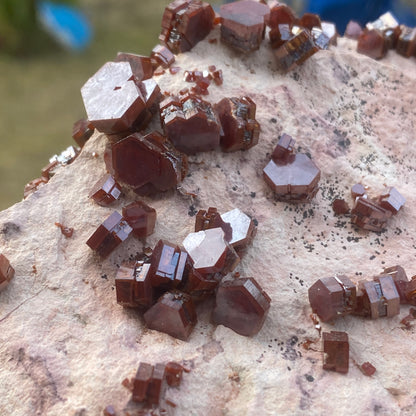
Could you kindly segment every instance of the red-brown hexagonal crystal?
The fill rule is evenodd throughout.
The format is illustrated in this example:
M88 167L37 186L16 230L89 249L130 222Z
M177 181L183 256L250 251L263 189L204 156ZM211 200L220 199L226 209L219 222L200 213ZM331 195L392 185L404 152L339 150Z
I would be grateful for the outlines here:
M92 135L94 131L94 127L92 123L88 120L84 119L81 119L74 123L72 132L72 136L78 145L78 146L82 148L86 142Z
M154 192L161 191L165 191L174 187L183 179L187 171L187 158L173 147L168 140L157 132L153 132L143 136L138 133L134 134L108 146L104 159L105 159L107 170L113 174L117 181L131 187L139 194L143 195Z
M269 33L270 45L273 49L277 49L294 36L292 32L291 27L289 24L280 24L275 27L272 28Z
M188 262L186 268L186 278L178 289L192 296L194 300L201 300L206 297L213 294L223 276L220 273L212 274L201 273L193 267L192 260L188 255Z
M393 280L399 295L401 304L405 304L409 302L406 297L406 293L408 292L409 280L403 267L398 265L387 268L385 268L382 275L390 275Z
M372 364L368 362L364 362L360 367L361 370L365 375L370 377L371 376L376 372L376 369Z
M299 22L299 26L306 28L311 31L313 27L316 27L321 28L321 20L319 16L319 15L311 13L304 13Z
M372 22L366 23L366 28L370 30L377 30L381 32L386 42L386 47L389 49L396 47L397 40L401 31L398 20L393 16L391 12L387 12L382 15L376 20Z
M320 49L315 44L311 34L306 29L300 29L298 33L292 38L279 47L274 53L278 67L284 71L289 71L299 65L300 65L307 59Z
M190 296L180 291L173 291L171 292L167 292L159 299L157 303L150 308L144 315L144 319L148 328L156 330L166 333L176 338L186 341L197 321L196 314L192 300Z
M356 183L358 184L354 184L351 188L351 194L354 199L360 196L364 196L366 194L366 190L364 186L360 183Z
M220 138L220 124L213 110L211 104L192 94L188 94L180 97L169 97L160 104L160 113L162 126L166 135L178 150L187 154L193 154L202 151L207 151L215 149L219 146Z
M81 92L88 118L99 131L108 134L118 134L124 132L129 131L136 120L146 108L145 99L136 82L131 66L129 62L107 62L87 81L81 89Z
M133 230L133 235L139 238L145 238L153 233L156 221L156 210L148 205L142 201L135 201L122 208L122 214Z
M109 205L114 202L120 197L121 193L121 188L119 184L114 179L111 174L106 174L98 180L91 190L89 194L89 198L92 198L96 203L100 205L105 206Z
M357 40L361 34L363 30L361 26L358 22L351 20L350 20L347 25L344 34L345 37L352 39Z
M399 37L398 37L396 49L397 53L398 53L406 57L409 57L416 54L416 28L411 28L404 25L400 25L401 32Z
M242 52L250 52L259 48L261 42L264 37L265 29L265 24L268 20L270 15L270 10L268 6L252 0L241 0L227 4L221 6L220 13L222 19L221 30L221 41L234 48Z
M184 277L185 270L188 254L178 246L165 240L159 240L152 252L151 261L151 266L149 272L151 279L151 283L153 287L158 287L173 288L179 285Z
M15 271L13 267L10 264L9 260L2 254L0 254L0 291L6 288L6 287L14 276Z
M171 51L165 46L161 45L156 45L153 49L151 53L151 59L155 61L157 66L158 64L164 68L167 68L171 66L175 61L175 57Z
M268 24L272 29L276 27L281 24L287 24L291 26L294 24L297 19L294 13L290 7L283 3L280 3L274 0L270 5L270 15Z
M222 127L221 141L220 144L223 151L230 152L240 150L246 150L254 146L258 143L260 130L260 125L255 119L256 105L249 96L239 97L224 98L214 106Z
M335 371L341 373L347 373L349 368L349 346L348 337L347 333L343 332L336 331L332 331L329 333L324 331L322 335L323 343L324 358L323 369L328 370Z
M226 326L241 335L248 336L252 336L258 333L262 327L270 307L271 299L254 278L240 278L221 283L216 294L216 304L212 314L212 319L214 323Z
M278 163L272 159L263 171L263 175L266 182L275 193L278 199L293 202L302 202L311 200L318 190L318 185L320 178L320 170L310 158L306 154L298 153L293 155L289 155L284 162Z
M278 143L273 151L271 158L275 161L277 162L282 161L286 161L289 155L290 155L294 152L295 140L289 135L285 133L283 133L279 139Z
M351 211L351 222L362 228L369 230L376 231L382 231L385 226L387 221L391 216L391 212L383 208L375 202L368 199L364 197L356 197L355 204Z
M387 46L383 34L379 31L375 29L369 30L365 28L358 38L357 47L357 52L368 56L374 59L380 59L384 57L387 52Z
M154 369L152 365L147 363L141 362L138 369L136 374L133 380L132 400L136 402L141 402L146 401L148 388L153 374Z
M232 238L232 229L230 224L226 222L222 219L220 214L215 207L209 207L208 211L204 210L199 210L195 218L195 232L218 227L222 228L224 232L224 237L226 241L230 242Z
M332 203L332 208L336 216L337 215L342 215L348 213L350 209L347 203L344 199L342 199L336 198Z
M226 274L233 270L239 262L239 258L235 251L224 238L224 231L220 228L215 228L188 234L183 243L184 248L188 253L193 262L193 267L202 274L206 274L219 273Z
M170 362L166 363L165 370L166 381L169 386L173 387L177 387L180 385L182 377L183 369L182 365L176 362Z
M147 402L151 404L155 404L155 405L159 404L160 399L162 390L162 385L165 378L165 365L161 363L157 363L154 367L152 376L149 383L147 391Z
M151 58L144 56L134 54L130 53L118 52L115 62L129 62L133 73L137 80L140 81L151 78L153 74L153 67L151 62Z
M86 243L91 249L96 251L101 257L105 258L120 244L128 237L132 230L132 229L120 214L115 211L103 222L91 236Z
M312 309L319 317L324 322L331 321L339 317L352 313L356 307L356 287L350 279L345 276L330 276L332 277L321 278L310 287L308 291L310 305Z
M150 307L152 303L153 292L152 290L149 272L150 264L139 261L134 262L126 262L121 265L117 272L115 280L117 303L125 307Z
M394 215L398 213L398 212L403 206L406 200L400 193L397 189L393 187L389 187L383 191L379 198L378 202L381 207L389 211Z
M205 38L212 29L214 24L215 13L212 8L208 3L197 0L176 0L169 4L166 8L162 18L162 31L158 39L165 45L168 46L171 51L175 53L185 52L191 49L200 41Z
M239 252L247 247L252 241L256 233L256 227L253 220L249 216L239 209L236 208L221 215L223 221L230 224L232 232L232 236L229 242L234 249Z

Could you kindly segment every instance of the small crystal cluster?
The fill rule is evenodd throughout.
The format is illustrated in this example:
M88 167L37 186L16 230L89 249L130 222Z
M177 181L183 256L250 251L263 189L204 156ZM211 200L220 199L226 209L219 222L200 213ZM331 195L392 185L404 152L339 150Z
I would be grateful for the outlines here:
M360 281L357 287L347 276L334 276L318 279L309 289L309 299L312 309L319 317L324 322L332 321L339 317L344 316L349 314L367 317L374 319L382 317L391 317L399 314L400 308L400 304L405 304L416 305L416 275L409 281L404 269L400 266L395 266L384 269L383 273L372 280Z
M194 154L198 152L212 150L221 146L222 150L228 152L249 149L258 143L260 128L260 124L255 120L256 104L248 97L239 97L225 98L213 106L196 95L188 93L179 97L171 96L165 99L160 105L160 114L162 126L166 135L177 149L187 154Z
M389 49L394 49L401 55L407 57L416 56L416 28L412 28L405 25L400 25L391 12L386 12L373 22L369 22L363 30L356 22L350 22L346 28L345 36L353 39L357 39L357 52L368 56L374 59L380 59L384 57Z
M15 271L13 267L11 266L9 261L4 255L0 253L0 291L1 291L6 288L9 283L14 276Z
M208 95L209 93L208 89L212 80L218 86L223 84L223 75L221 69L217 69L215 65L210 65L206 71L202 71L196 70L192 71L186 70L184 73L184 82L192 82L196 84L191 89L192 94L204 95Z
M369 198L366 189L362 184L359 183L352 186L351 190L351 194L354 200L354 204L351 210L351 222L359 227L364 229L378 232L382 231L385 227L389 218L397 214L404 205L406 200L395 187L387 187L380 195L375 198ZM349 210L348 204L342 199L335 199L332 205L335 215L347 214Z
M156 211L140 200L123 207L122 215L115 211L100 225L85 243L100 256L104 258L108 257L115 248L119 246L122 242L126 240L131 233L137 238L142 239L153 233L156 220Z
M240 52L249 52L259 49L261 43L264 38L266 25L270 27L270 44L273 49L278 67L284 71L288 71L301 64L320 49L328 49L330 44L336 45L337 32L334 24L321 21L318 15L307 13L298 19L290 7L285 4L274 1L269 5L250 0L242 0L221 6L221 41Z
M280 138L278 143L272 154L272 158L263 171L263 175L266 182L274 192L278 200L293 202L308 202L315 196L319 188L320 170L310 158L308 155L301 153L294 153L294 148L295 140L287 134L283 134Z
M144 321L148 327L168 334L176 338L187 341L197 321L194 303L216 293L216 304L212 317L214 323L226 325L241 335L250 336L256 334L261 328L270 305L270 299L254 278L236 278L223 280L223 277L234 270L255 234L255 227L253 221L241 211L236 209L220 215L215 208L210 208L208 212L201 210L196 217L195 232L188 234L181 246L162 240L155 245L149 261L126 262L120 266L115 279L117 302L123 306L137 308L144 311Z

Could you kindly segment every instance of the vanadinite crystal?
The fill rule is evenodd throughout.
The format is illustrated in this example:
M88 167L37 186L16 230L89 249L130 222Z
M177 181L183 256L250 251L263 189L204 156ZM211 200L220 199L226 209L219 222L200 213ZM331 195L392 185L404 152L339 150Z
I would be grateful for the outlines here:
M151 78L153 74L153 68L151 60L149 57L134 54L130 53L119 52L115 60L117 62L129 62L133 73L137 80L140 81Z
M383 192L379 198L379 205L383 208L389 211L394 215L398 213L398 212L403 206L406 200L395 187L389 187Z
M144 402L147 398L147 394L149 385L152 378L153 372L153 366L147 363L141 362L138 369L136 374L133 380L132 400L138 402Z
M228 241L232 247L239 252L247 247L252 241L256 233L256 227L253 220L246 214L239 209L236 208L221 215L223 221L230 224L232 231L232 238Z
M172 387L177 387L180 385L182 377L183 369L183 367L179 364L175 362L168 362L165 367L166 372L165 373L167 384Z
M289 71L299 65L300 65L307 59L319 50L314 41L311 35L307 29L300 29L297 34L273 52L274 53L278 67L284 71Z
M148 403L153 404L158 404L160 400L160 397L162 389L162 384L165 378L165 365L161 363L157 363L153 369L153 373L148 386L147 393L147 399Z
M123 139L115 143L109 145L106 152L105 159L107 170L113 174L116 180L123 184L130 186L134 191L140 195L144 195L174 188L184 177L187 171L187 160L186 156L177 151L166 138L156 131L143 136L137 133Z
M269 34L270 44L273 49L276 49L283 45L286 41L290 40L293 36L292 29L291 31L291 26L288 24L280 24L270 30Z
M361 371L367 376L372 376L376 371L376 369L372 364L368 362L364 362L360 367Z
M151 307L153 294L149 272L150 264L139 261L125 262L121 265L117 272L115 280L117 303L125 307Z
M348 337L347 333L343 332L335 331L328 332L324 332L322 335L323 342L324 360L323 369L328 370L335 371L341 373L347 373L349 368L349 346Z
M156 304L151 307L144 315L144 319L147 326L151 329L166 333L176 338L186 341L196 323L197 319L196 314L192 300L190 296L180 291L174 291L170 292L167 292L159 298Z
M142 81L137 79L129 62L107 62L82 87L81 92L88 118L99 131L111 135L126 135L130 132L136 129L143 128L149 120L149 110L158 98L160 92L159 88L153 79Z
M175 0L166 7L162 20L162 31L158 39L165 45L168 46L171 51L175 53L185 52L191 49L200 41L206 37L213 27L215 14L212 8L208 3L197 0Z
M347 203L344 199L335 199L332 204L332 206L333 210L336 215L340 215L345 214L349 212L349 207Z
M98 204L103 206L107 206L115 201L120 197L121 193L121 187L110 174L106 174L100 178L90 191L89 196L91 198Z
M101 257L106 257L120 244L128 237L132 230L132 229L121 215L115 211L103 222L91 236L86 243L91 249L96 251Z
M218 103L214 107L222 126L221 147L223 151L230 152L240 150L246 150L256 145L259 139L260 127L259 123L255 119L256 105L248 95L240 98L236 97L228 98L224 98Z
M398 36L396 51L400 54L406 57L409 57L416 54L416 28L412 28L402 25L401 28L401 33L399 37Z
M299 26L306 28L311 31L313 27L316 27L321 28L321 21L320 17L316 14L310 13L305 13L301 18L299 22Z
M288 155L286 159L278 159L270 161L263 171L263 175L266 182L275 193L277 199L292 202L303 202L310 201L316 194L318 190L318 185L320 178L320 170L310 158L306 154L298 153Z
M133 235L138 238L145 238L153 233L156 221L156 210L148 205L142 201L135 201L122 208L122 215L126 220L133 230Z
M357 225L362 228L369 230L376 231L382 231L392 214L391 212L383 208L376 203L364 197L356 197L355 204L351 211L351 222Z
M260 43L264 37L265 29L265 25L268 21L270 14L270 10L268 6L252 0L242 0L233 3L222 5L220 11L222 21L221 28L221 40L228 45L242 52L248 52L259 49Z
M188 94L179 98L175 97L169 97L160 104L160 111L161 121L165 134L178 150L187 154L193 154L199 152L212 150L218 147L220 142L220 124L213 110L211 104L192 94Z
M167 68L171 66L175 61L175 57L171 51L166 47L162 45L156 45L153 49L151 53L151 59L164 68Z
M333 276L331 277L321 278L310 287L308 291L310 304L314 313L316 313L323 322L331 321L341 316L352 313L356 306L356 287L350 279L345 276Z
M212 319L214 323L226 326L241 335L250 336L257 334L262 327L267 315L270 305L271 299L261 287L254 278L238 278L230 281L222 282L219 287L216 296L216 304L212 315Z
M240 260L234 249L230 245L224 238L224 231L220 228L215 228L188 234L183 243L184 248L188 253L192 260L194 269L202 274L221 273L225 275L236 267Z
M380 59L384 57L387 51L387 46L384 38L382 33L375 29L370 30L366 28L360 35L358 39L357 48L357 52L368 56L374 59Z
M92 135L94 131L94 126L89 120L81 119L74 123L72 132L72 136L78 145L82 148L86 142Z
M225 222L222 218L220 214L215 207L209 207L208 211L204 210L199 210L195 218L195 232L206 230L206 229L217 228L219 227L223 229L224 233L224 237L226 241L230 242L232 238L232 229L230 224Z
M351 39L357 40L361 34L363 30L361 26L358 22L351 20L347 25L345 31L344 36Z
M164 240L159 240L152 253L149 274L151 278L151 284L155 287L160 287L173 288L178 286L182 282L188 255L183 249L176 245Z
M14 270L9 261L3 254L0 254L0 291L4 289L9 283L14 276L15 271Z
M270 5L270 16L268 25L273 29L274 28L281 24L287 24L291 26L294 24L297 19L290 7L283 3L280 3L276 1L272 1Z
M366 190L364 186L361 184L360 183L353 185L351 188L351 194L354 199L359 196L363 196L366 194Z
M408 298L407 300L406 294L408 291L409 285L409 281L405 271L403 267L398 265L387 268L385 268L382 275L388 275L392 277L400 298L400 304L404 304L408 303Z
M386 47L389 49L396 47L397 39L400 34L401 30L398 21L389 11L379 17L378 19L372 22L367 23L366 28L370 30L377 30L382 33L383 36L386 43Z

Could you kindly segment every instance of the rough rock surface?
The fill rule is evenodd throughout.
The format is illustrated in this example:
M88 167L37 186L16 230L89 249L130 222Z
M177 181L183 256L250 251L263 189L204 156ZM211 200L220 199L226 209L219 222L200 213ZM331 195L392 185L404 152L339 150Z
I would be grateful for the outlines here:
M415 329L402 330L399 321L409 310L402 305L400 315L390 319L369 320L348 316L323 329L348 331L351 349L350 373L344 375L324 371L317 332L309 316L308 287L321 277L339 273L358 280L378 274L384 266L403 265L410 277L416 273L415 145L415 58L405 59L392 52L381 62L354 53L355 41L340 40L338 47L317 53L298 69L286 75L274 71L273 57L265 41L260 50L244 58L222 45L204 42L176 58L181 69L206 69L213 63L225 73L223 86L210 85L208 100L215 102L226 96L250 95L257 104L257 118L261 125L260 143L250 151L227 154L215 151L191 157L190 172L181 187L199 195L194 201L177 191L144 200L158 211L155 233L145 243L152 248L160 237L179 243L193 230L195 210L216 206L221 213L238 206L258 221L258 234L237 270L244 276L254 276L273 300L264 328L254 338L243 338L224 326L215 327L209 322L210 302L198 306L198 323L187 343L145 328L141 317L115 304L114 275L121 261L142 251L143 245L131 237L103 262L84 244L93 231L113 211L132 201L134 196L128 193L112 208L101 207L88 200L88 191L105 170L102 158L106 138L96 133L73 164L60 170L49 182L24 201L0 213L0 250L8 257L16 271L15 278L0 297L0 415L99 415L108 403L121 410L130 396L120 383L125 377L134 375L140 360L152 363L186 360L192 371L185 375L180 389L168 391L176 404L175 415L347 415L352 414L413 415L416 402ZM322 171L321 188L311 205L291 205L275 201L261 174L282 131L294 136L301 151L309 152ZM382 190L384 183L398 188L407 198L405 209L389 221L388 230L380 234L355 229L346 218L334 217L331 206L332 199L343 196L349 201L350 186L362 180L375 193ZM156 78L162 91L177 92L186 85L180 74L167 74ZM364 376L352 362L371 362L378 370L372 378ZM75 229L73 236L65 239L55 221ZM308 351L301 344L308 340L316 341ZM220 37L217 28L207 39Z

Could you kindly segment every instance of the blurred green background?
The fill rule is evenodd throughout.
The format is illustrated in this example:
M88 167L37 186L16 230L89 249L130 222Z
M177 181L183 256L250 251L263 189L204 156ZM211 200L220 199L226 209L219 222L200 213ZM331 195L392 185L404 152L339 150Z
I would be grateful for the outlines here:
M40 176L40 169L47 164L50 156L63 150L74 142L71 136L73 123L80 118L86 117L80 93L80 89L87 79L106 62L114 59L118 51L131 52L148 55L157 42L163 10L170 0L78 0L77 4L88 17L95 31L93 41L86 51L78 54L68 53L57 46L45 36L36 46L29 45L23 53L7 54L0 52L0 95L1 99L0 120L0 211L22 199L24 185L31 180ZM210 1L214 5L220 1Z

